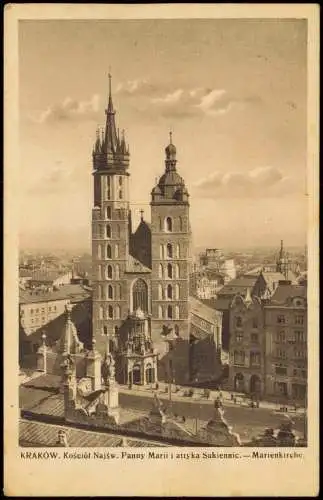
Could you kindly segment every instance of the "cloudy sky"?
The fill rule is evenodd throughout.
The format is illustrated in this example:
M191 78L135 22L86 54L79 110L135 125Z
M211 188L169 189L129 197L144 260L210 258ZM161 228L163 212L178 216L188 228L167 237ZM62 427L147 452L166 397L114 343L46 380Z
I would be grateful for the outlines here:
M215 20L77 21L20 21L19 35L21 182L20 230L22 246L73 247L90 249L90 224L92 200L91 153L96 127L104 125L104 110L107 99L109 66L112 73L113 98L119 127L125 129L131 155L131 199L136 221L142 207L148 221L150 191L164 168L164 151L171 128L178 153L178 170L185 180L191 196L191 220L195 245L221 247L267 245L278 245L282 237L288 246L305 244L306 221L306 20Z

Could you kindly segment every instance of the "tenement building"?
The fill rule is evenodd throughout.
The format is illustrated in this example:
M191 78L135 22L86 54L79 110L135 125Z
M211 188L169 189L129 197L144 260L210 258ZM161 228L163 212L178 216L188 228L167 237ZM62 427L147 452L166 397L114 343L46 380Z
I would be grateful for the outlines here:
M120 382L146 382L156 380L152 370L148 376L139 371L145 366L144 358L149 359L150 369L155 365L155 349L158 353L158 377L167 376L170 355L172 359L172 367L176 382L188 381L190 376L189 313L189 286L190 244L189 195L183 179L177 171L176 149L170 133L170 141L165 150L165 170L151 191L151 225L145 221L143 215L137 229L133 230L129 198L130 156L124 133L120 134L116 126L115 113L111 93L111 77L109 77L109 97L106 112L106 123L104 131L98 131L93 151L94 205L92 216L93 303L93 333L98 351L104 354L107 344L117 360L125 354L126 358L116 366L116 375ZM133 364L132 338L139 338L134 332L143 327L142 359ZM169 351L169 337L173 338L171 355ZM136 371L129 375L129 366L133 366Z
M229 380L230 385L236 392L247 392L257 398L264 394L265 351L264 317L262 301L254 295L253 298L249 291L246 296L238 295L234 298L230 308L230 347Z
M307 310L306 287L299 285L293 285L288 281L282 281L279 285L269 303L265 305L266 343L266 372L265 382L267 395L277 399L286 399L305 402L306 398L307 376Z
M265 398L280 402L296 402L302 405L306 400L307 374L307 309L306 286L294 285L283 279L270 299L262 299L256 296L252 296L249 291L245 297L237 294L230 304L229 325L230 336L229 349L230 359L229 368L228 389L238 392L246 393L257 398Z

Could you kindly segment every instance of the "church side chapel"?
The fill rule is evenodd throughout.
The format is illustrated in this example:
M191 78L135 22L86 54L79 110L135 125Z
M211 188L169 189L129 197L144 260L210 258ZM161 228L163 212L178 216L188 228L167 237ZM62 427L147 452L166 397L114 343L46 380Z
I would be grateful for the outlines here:
M189 195L183 179L177 171L177 152L170 133L170 142L165 151L165 170L151 193L151 224L147 223L142 212L139 226L133 231L130 206L129 177L130 154L124 131L120 134L116 126L116 113L112 102L111 79L109 74L109 91L105 130L98 130L93 152L94 206L92 213L93 308L93 334L96 340L98 351L102 354L108 345L116 360L116 376L119 383L136 384L155 384L158 377L165 378L169 361L169 343L164 334L173 338L172 360L174 375L177 383L188 381L190 372L189 339L189 274L190 248Z

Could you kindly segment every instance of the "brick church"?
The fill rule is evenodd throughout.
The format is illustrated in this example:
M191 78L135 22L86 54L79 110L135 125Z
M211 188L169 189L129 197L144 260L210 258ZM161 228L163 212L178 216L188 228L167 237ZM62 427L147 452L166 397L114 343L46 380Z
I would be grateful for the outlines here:
M182 383L190 380L189 301L190 245L191 235L189 215L189 195L183 179L177 171L176 149L170 133L170 141L165 150L165 166L158 182L151 191L151 224L147 223L142 216L137 229L133 229L129 198L130 156L124 133L120 136L117 128L111 92L111 78L109 75L109 94L105 130L98 131L93 151L94 205L92 213L93 308L93 336L99 351L112 353L116 360L116 375L119 382L131 385L156 383L157 378Z

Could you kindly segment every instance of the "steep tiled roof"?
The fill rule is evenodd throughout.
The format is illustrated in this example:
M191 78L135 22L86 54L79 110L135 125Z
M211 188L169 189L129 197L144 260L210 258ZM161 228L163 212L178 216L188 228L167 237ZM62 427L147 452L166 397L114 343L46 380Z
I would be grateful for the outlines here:
M123 436L112 434L87 430L61 426L21 419L19 423L19 441L21 446L54 446L57 444L58 432L64 430L66 434L67 440L69 447L114 447L123 446L124 440ZM127 436L126 444L131 447L160 446L160 443L156 443L143 440L132 439Z
M62 285L58 290L54 290L49 292L40 290L29 291L25 290L19 290L19 302L23 304L41 302L45 302L59 300L70 300L71 302L75 302L83 300L90 297L91 291L88 287L86 288L78 284Z
M215 300L213 301L209 301L211 302L210 306L219 311L228 311L230 307L233 297L231 298L229 298L218 296L219 297Z
M299 297L306 298L307 292L307 286L288 284L282 284L278 286L278 287L272 297L269 305L282 304L286 303L287 300L295 297Z
M248 288L251 289L255 286L259 276L250 275L246 275L239 278L232 280L219 291L218 294L219 297L228 295L233 296L239 293L243 295L247 293Z
M191 296L189 298L189 308L191 313L195 314L200 317L213 324L218 322L218 314L215 309L211 307L199 300Z
M126 272L131 273L151 273L151 269L145 266L135 258L132 256L130 254L127 263Z

